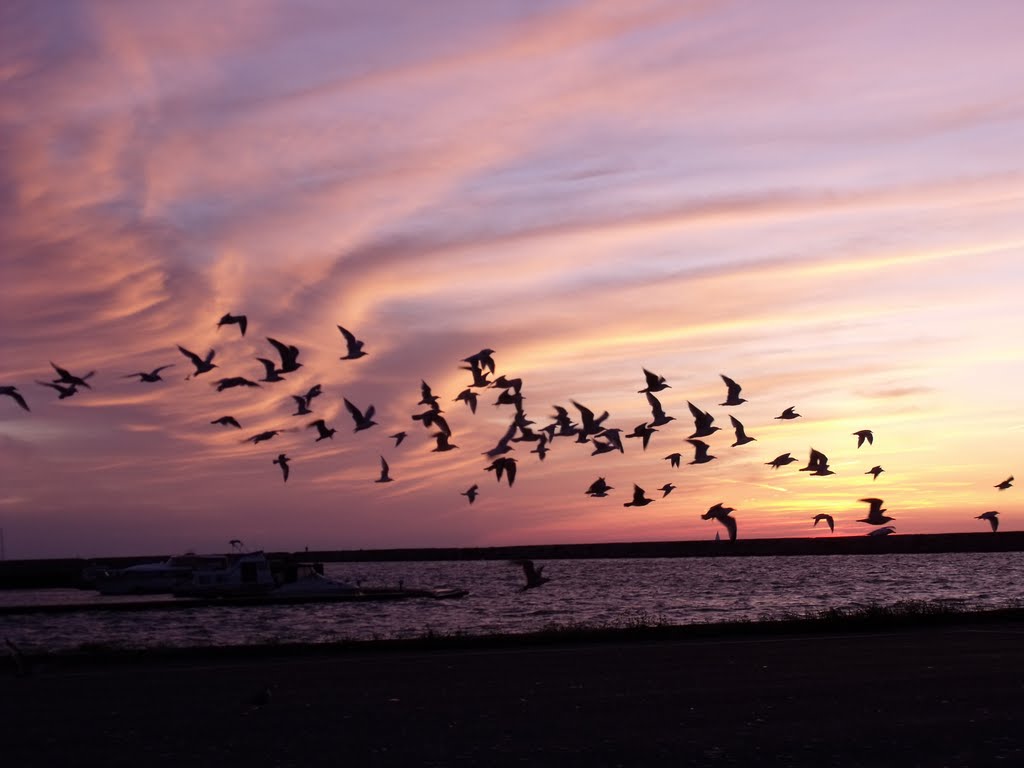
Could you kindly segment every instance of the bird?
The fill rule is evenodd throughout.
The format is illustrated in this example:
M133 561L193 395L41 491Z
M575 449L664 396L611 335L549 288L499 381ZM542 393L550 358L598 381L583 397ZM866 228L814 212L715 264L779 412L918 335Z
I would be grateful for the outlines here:
M421 380L421 398L418 404L424 404L429 406L436 411L440 411L438 403L438 396L433 395L431 388L425 381Z
M671 483L667 483L658 489L663 492L663 498L670 494L676 487Z
M260 381L271 382L283 381L285 378L280 375L281 371L277 370L276 366L274 362L266 358L257 357L256 359L263 365L265 372L264 378Z
M214 384L215 388L219 392L229 389L243 386L248 388L259 387L261 386L257 383L241 377L229 377L220 379Z
M302 396L305 400L308 408L314 398L318 397L323 394L322 387L319 383L314 385Z
M653 373L645 368L642 368L646 381L646 385L644 389L637 391L641 393L657 392L670 387L665 381L665 377Z
M756 438L749 437L745 432L743 424L737 419L734 416L730 415L731 422L735 431L736 441L732 443L732 447L740 446L756 440Z
M514 421L507 429L503 435L498 441L494 447L482 453L489 458L493 458L507 453L515 449L509 444L515 434L517 427Z
M336 429L332 428L328 428L324 419L318 419L308 424L307 427L316 427L319 436L316 438L316 442L329 438L333 440L333 436L336 432Z
M504 473L510 488L514 483L516 472L516 458L502 456L495 459L489 466L485 467L485 471L494 471L496 475L496 480L500 483Z
M720 376L727 386L727 396L726 401L718 404L722 406L736 406L748 401L739 396L742 388L733 379L720 373Z
M385 483L390 482L394 479L389 476L389 465L382 455L380 456L381 468L380 478L374 481L378 483Z
M827 523L830 531L834 533L834 520L833 516L827 514L821 513L823 514L818 514L813 518L815 528L819 522L823 520Z
M469 387L460 392L454 399L455 402L462 401L466 403L474 414L476 413L478 399L478 395L472 391Z
M485 388L491 385L487 378L488 374L487 372L475 366L460 366L460 370L468 370L472 373L473 381L470 385L472 387Z
M551 579L542 575L545 566L535 566L532 560L523 558L509 561L510 564L522 567L526 580L526 584L520 590L521 592L531 588L537 588Z
M798 471L808 471L815 475L835 474L829 468L828 459L826 455L815 449L811 448L809 459L807 466Z
M682 457L681 453L676 452L668 455L663 459L670 462L670 466L674 468L678 468L680 466L681 458Z
M658 398L653 393L647 392L646 398L651 408L653 418L651 422L652 427L662 426L675 419L676 417L668 416L664 410Z
M76 394L78 390L76 385L65 386L55 383L39 381L35 383L52 388L59 393L58 399L63 400Z
M375 413L375 407L372 405L368 406L365 413L359 409L347 399L343 398L344 405L352 417L355 423L354 432L365 430L378 423L371 419Z
M590 485L585 493L593 497L605 497L608 495L608 491L613 489L613 487L607 484L604 477L600 477Z
M992 531L996 532L999 524L998 517L999 512L994 510L985 512L975 518L981 520L986 520L990 523Z
M364 342L357 339L350 331L339 325L336 326L344 338L346 343L347 349L346 355L338 358L344 360L361 358L369 353L363 351Z
M646 498L644 489L634 483L633 495L632 500L623 504L624 507L635 506L639 507L644 506L653 502L653 499Z
M292 399L296 402L297 410L292 415L297 416L306 415L313 412L309 407L309 402L306 397L297 395L291 395Z
M504 375L501 375L490 384L494 388L507 390L512 389L517 393L521 391L522 387L522 378L509 378Z
M791 455L789 452L781 454L771 461L764 464L771 466L775 469L797 461L797 459L791 456Z
M449 442L449 433L442 431L432 434L436 441L436 447L432 449L432 452L444 452L458 448L458 446Z
M0 386L0 395L5 395L10 397L23 409L30 412L30 408L22 395L18 391L16 386Z
M247 316L243 315L234 315L227 313L220 318L217 324L218 329L225 325L234 324L238 325L242 336L244 337L247 329Z
M138 372L124 375L120 378L126 378L139 377L139 383L153 383L163 381L160 372L166 369L174 366L174 364L168 364L156 368L149 372Z
M536 453L541 461L545 460L546 455L549 450L548 445L548 439L546 435L542 435L538 443L537 447L530 451L532 453Z
M284 453L280 453L277 458L272 461L272 463L280 465L282 472L284 482L287 482L290 471L288 461L289 463L289 459Z
M195 368L194 372L187 376L186 380L192 377L207 372L218 366L211 361L215 355L215 350L211 348L205 358L201 358L196 354L179 345L178 346L179 351L192 362Z
M869 445L873 443L873 432L869 429L862 429L851 434L858 437L857 448L861 447L866 440Z
M240 423L231 415L221 417L210 422L212 424L218 424L224 426L232 426L239 429L241 428Z
M398 447L406 437L407 433L403 431L399 432L389 436L395 440L395 447Z
M447 434L451 436L451 429L447 422L439 411L431 408L420 414L414 414L411 419L415 420L422 421L424 427L429 428L436 427Z
M473 504L478 494L478 490L479 486L477 484L473 484L470 488L460 494L466 496L470 504Z
M695 428L695 432L688 437L693 438L697 438L709 436L721 428L712 426L715 418L709 413L702 410L688 401L687 404L694 420Z
M87 382L88 379L95 375L95 371L90 372L84 376L80 377L72 374L68 371L58 366L51 361L51 365L58 374L59 378L53 380L53 383L70 385L83 387L92 389Z
M730 541L735 541L737 536L737 524L735 519L731 517L730 513L736 510L732 508L726 507L721 503L717 503L701 516L701 519L707 520L714 519L724 525L729 533Z
M1001 491L1012 487L1012 481L1015 479L1012 475L997 485L993 486Z
M701 440L689 439L686 441L691 444L695 450L695 458L688 464L700 464L709 462L717 457L709 454L709 445Z
M303 365L297 361L300 351L295 345L287 345L271 337L266 337L266 339L277 351L281 359L282 363L276 373L287 373L296 371Z
M251 442L255 444L269 440L278 434L280 430L268 430L246 439L244 442Z
M646 422L635 427L632 433L625 436L627 438L642 438L642 445L644 451L646 449L653 433L657 431L654 427L649 426Z
M584 443L589 436L597 434L603 430L602 423L607 419L609 415L607 411L603 412L601 416L596 417L593 411L580 404L574 400L571 400L572 405L580 412L581 424L577 431L578 439L583 438L579 441Z
M795 408L796 407L792 406L787 408L783 411L781 415L774 417L774 419L779 420L789 420L799 418L801 415L795 412Z
M470 364L471 368L474 368L482 372L486 368L493 375L495 371L495 363L492 355L496 350L485 348L479 352L466 358L462 359L462 362L466 362Z
M895 519L883 514L886 510L882 508L883 500L876 498L864 498L859 500L870 505L868 516L865 518L857 520L857 522L863 522L872 525L881 525Z
M873 475L873 481L877 479L878 475L885 471L880 465L876 465L866 472L864 473Z
M892 534L895 530L895 526L885 526L875 530L870 531L865 535L869 536L876 537L886 536Z

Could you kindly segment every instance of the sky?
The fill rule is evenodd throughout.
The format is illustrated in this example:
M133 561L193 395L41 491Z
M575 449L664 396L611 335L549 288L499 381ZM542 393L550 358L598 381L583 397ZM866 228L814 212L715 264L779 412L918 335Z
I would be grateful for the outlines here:
M230 538L267 550L444 547L712 538L724 528L700 515L718 501L733 508L740 538L831 536L813 515L832 513L838 535L864 535L865 496L882 498L898 534L989 531L981 512L999 510L1002 530L1024 530L1021 490L993 487L1023 469L1024 177L1023 5L925 0L884 3L599 2L256 0L211 2L13 2L0 10L0 386L17 386L32 411L0 396L0 523L7 559L226 550ZM591 456L593 445L556 437L542 462L527 442L513 443L518 472L512 488L484 469L515 411L481 388L477 413L453 398L473 381L462 359L493 348L497 374L521 378L525 414L539 428L575 399L627 434L650 418L643 369L663 375L670 387L657 394L672 420L642 446ZM301 369L257 388L215 389L220 377L262 378L260 357L277 359L267 337L300 347ZM418 421L421 380L437 394L457 449L443 453ZM707 439L716 460L692 466L690 402L712 413L720 430ZM51 362L89 379L92 388L58 401ZM357 433L342 400L376 408L376 426ZM292 398L319 382L324 390L308 416L295 416ZM827 454L834 476L801 473L812 447ZM339 324L365 342L366 357L347 361ZM218 368L197 376L177 345L213 358ZM722 373L741 383L747 403L727 408ZM248 316L247 334L216 322L225 312ZM733 447L732 414L757 441ZM603 499L584 494L599 475L615 488ZM173 363L154 384L125 376ZM333 439L316 442L315 417L338 429ZM764 464L786 451L799 461L776 470ZM628 508L635 483L655 502ZM288 482L272 461L282 451L291 459ZM383 455L395 481L376 484ZM210 423L225 414L239 419L241 430ZM856 447L859 429L873 429L874 444ZM245 440L266 429L281 433L258 445ZM792 405L800 419L774 419ZM460 494L478 483L476 503ZM682 452L679 469L662 457Z

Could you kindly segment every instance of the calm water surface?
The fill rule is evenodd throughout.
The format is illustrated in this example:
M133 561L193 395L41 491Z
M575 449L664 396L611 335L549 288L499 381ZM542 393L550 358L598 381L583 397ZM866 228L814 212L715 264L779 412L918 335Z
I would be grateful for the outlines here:
M237 608L219 607L143 612L85 611L69 613L0 616L0 633L30 651L68 650L93 645L127 648L258 644L414 637L430 632L471 634L522 633L557 626L580 625L597 626L660 622L674 624L767 619L834 608L853 608L910 601L939 602L973 608L1007 607L1024 603L1024 553L967 553L961 554L785 557L557 560L543 561L550 583L521 593L522 570L501 561L483 561L326 564L327 576L373 585L450 586L470 589L470 596L455 600L412 599L392 602L335 603ZM101 602L139 599L103 597L94 592L75 590L0 591L0 605Z

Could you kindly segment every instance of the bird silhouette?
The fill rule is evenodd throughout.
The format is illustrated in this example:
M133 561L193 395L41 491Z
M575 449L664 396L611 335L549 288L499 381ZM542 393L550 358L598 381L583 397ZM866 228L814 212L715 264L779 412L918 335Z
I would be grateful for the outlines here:
M607 484L604 477L600 477L590 485L585 493L593 497L605 497L608 495L608 491L613 489L613 487Z
M650 424L653 427L663 426L676 418L666 414L659 399L653 394L649 392L645 396L650 406L652 414L652 420Z
M635 427L633 432L624 436L627 438L642 438L642 447L645 451L653 434L653 433L657 431L654 427L649 426L646 422Z
M730 415L730 419L735 432L736 439L734 443L732 443L732 447L740 446L756 440L756 438L749 437L746 433L743 424L737 419L734 416Z
M128 378L139 377L139 383L153 383L163 381L160 372L166 369L174 366L174 364L168 364L156 368L149 372L138 372L125 375L121 378Z
M993 486L1001 491L1012 487L1012 481L1015 479L1012 475L997 485Z
M462 401L468 405L472 413L476 414L478 399L478 395L469 388L466 388L459 393L454 400L456 402Z
M62 400L77 394L78 390L76 385L63 386L59 384L55 383L40 381L35 382L40 385L54 389L58 392L58 399Z
M347 348L346 355L339 357L343 360L361 358L369 353L363 351L364 342L359 340L350 332L340 325L336 326L344 338Z
M425 428L431 428L436 427L447 434L451 436L451 430L446 420L439 411L432 408L422 413L413 415L411 419L417 420L422 422Z
M535 566L532 560L522 558L509 561L510 564L520 566L523 570L526 580L526 584L520 590L521 592L529 589L538 587L550 580L549 578L542 575L545 566Z
M638 507L645 506L653 502L653 500L646 497L644 489L634 483L633 495L632 500L623 504L624 507L636 506Z
M670 462L670 466L674 468L679 468L682 456L681 453L676 452L668 455L662 460L666 460Z
M517 425L513 422L506 430L502 437L498 441L494 447L482 453L489 458L493 458L507 453L515 449L508 444L513 438L517 429Z
M695 431L688 437L693 438L708 437L721 428L713 426L714 417L709 413L700 409L688 400L687 405L694 419Z
M495 371L495 362L492 356L495 350L486 348L475 354L463 359L462 362L470 363L470 367L482 371L486 369L493 375Z
M389 476L389 465L382 455L380 458L381 468L380 477L374 482L381 483L385 483L390 482L394 479Z
M795 412L795 407L792 406L787 408L783 411L781 415L774 417L777 420L789 420L799 418L801 415Z
M881 537L886 536L892 534L895 530L895 526L885 526L875 530L870 531L865 535L873 537Z
M309 402L306 397L298 395L291 395L292 399L295 401L297 409L292 415L297 416L307 415L313 412L309 407Z
M818 514L813 518L815 528L819 522L823 520L827 523L830 531L834 533L834 520L833 516L827 514L821 513L823 514Z
M241 430L241 424L233 417L229 415L221 417L210 422L212 424L216 424L224 426L232 426Z
M992 531L996 532L999 524L998 515L998 511L993 510L982 513L974 519L986 520L990 523Z
M814 475L826 475L835 474L829 468L829 464L827 456L821 452L811 448L809 459L807 466L798 471L806 471L810 472Z
M573 400L571 400L572 405L579 411L580 415L581 423L577 431L578 438L582 438L581 442L585 442L588 437L599 433L603 430L602 423L607 419L609 415L607 411L603 412L601 416L596 417L593 411Z
M881 466L877 465L864 473L873 475L873 481L877 479L878 475L885 471Z
M86 381L90 378L95 375L95 371L90 372L84 376L80 377L72 374L67 370L58 366L51 361L51 365L58 374L59 378L53 380L53 383L60 384L65 384L78 387L92 388Z
M279 434L280 430L268 430L247 438L244 442L251 442L255 444L269 440Z
M470 504L473 504L478 494L478 490L479 486L477 484L473 484L470 488L460 494L466 496Z
M859 500L870 505L868 514L866 518L860 519L857 522L863 522L872 525L882 525L895 519L883 514L886 510L882 508L883 500L876 498L864 498Z
M432 449L432 452L446 452L458 448L458 446L449 442L449 433L442 431L432 434L436 441L436 447Z
M406 437L408 433L402 431L389 436L395 440L395 447L398 447Z
M26 411L31 411L23 396L18 391L16 386L0 386L0 395L5 395L11 397L20 407Z
M283 476L283 481L287 482L290 472L289 463L289 459L284 453L280 453L277 458L272 461L271 463L280 465Z
M370 428L378 423L372 420L375 413L375 407L372 405L368 406L365 413L358 408L348 400L343 398L344 405L352 417L355 423L354 433Z
M777 470L779 467L784 466L797 461L797 459L791 456L791 455L789 452L781 454L771 461L764 464L771 466Z
M220 379L214 383L216 391L220 392L229 389L239 387L253 388L261 386L257 383L241 377L229 377Z
M179 345L178 346L179 351L190 360L195 368L193 372L186 377L186 380L210 371L214 368L219 366L211 362L215 354L215 350L211 348L205 358L201 358L196 354Z
M311 428L315 427L318 432L318 437L316 438L316 442L329 438L333 440L333 436L336 432L336 429L332 428L328 428L324 419L318 419L308 424L307 427Z
M666 382L665 377L655 374L645 368L643 370L646 381L646 385L644 389L637 391L643 393L657 392L670 387Z
M548 445L549 439L543 434L536 447L530 452L538 454L540 460L544 461L549 450Z
M700 464L709 462L717 458L709 453L709 445L702 440L688 439L687 442L691 444L695 450L695 458L688 464Z
M676 487L671 483L667 483L658 489L663 492L663 498L670 494Z
M440 411L438 403L438 396L432 394L431 387L426 382L421 380L421 398L418 404L424 404L429 406L436 411Z
M734 380L727 376L720 374L720 376L727 386L727 397L725 402L718 404L722 406L736 406L748 401L739 396L742 388Z
M279 355L282 362L281 366L277 369L277 373L287 373L297 371L303 364L297 362L300 351L295 345L287 345L271 337L266 337L266 340L275 348Z
M507 479L508 486L511 487L514 483L516 475L516 468L517 460L511 457L502 456L495 459L489 466L485 467L485 471L495 471L496 479L499 483L504 475Z
M730 513L736 510L732 508L726 507L721 503L717 503L701 516L701 519L708 520L714 519L726 527L729 534L730 541L735 541L737 536L737 523Z
M269 382L274 382L283 381L285 378L280 375L281 371L276 368L276 364L272 360L265 358L257 357L256 359L261 363L264 368L265 372L264 378L260 381Z
M857 448L861 447L865 441L869 444L873 444L873 432L869 429L862 429L851 434L858 437Z
M234 324L238 325L242 336L244 337L247 329L247 316L243 315L234 315L227 313L220 318L217 324L218 329L225 325Z

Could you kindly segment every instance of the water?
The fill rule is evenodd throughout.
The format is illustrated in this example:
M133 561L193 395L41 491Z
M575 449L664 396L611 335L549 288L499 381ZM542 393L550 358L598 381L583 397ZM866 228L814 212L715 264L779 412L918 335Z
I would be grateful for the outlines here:
M514 634L561 626L621 626L638 623L685 624L775 618L829 609L892 605L904 601L938 602L975 609L1008 607L1024 603L1024 552L907 555L637 559L552 560L543 562L551 581L536 590L518 591L524 580L521 570L502 561L417 562L326 564L326 576L369 584L465 587L471 595L457 600L413 599L393 602L335 603L254 607L212 607L166 611L122 612L104 611L0 616L0 632L26 651L56 651L98 646L132 649L160 646L215 646L403 638L434 634ZM107 602L138 598L106 598L80 590L0 591L0 605Z

